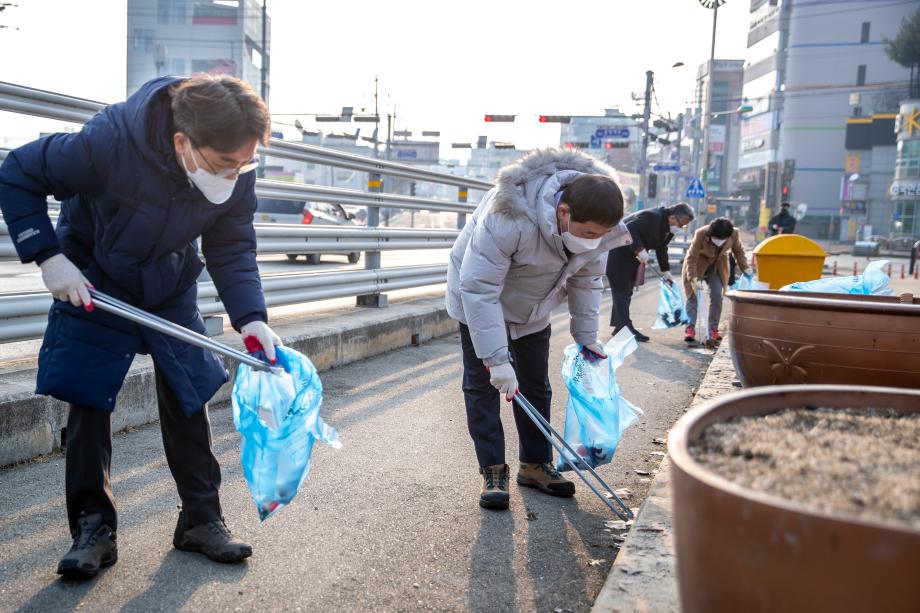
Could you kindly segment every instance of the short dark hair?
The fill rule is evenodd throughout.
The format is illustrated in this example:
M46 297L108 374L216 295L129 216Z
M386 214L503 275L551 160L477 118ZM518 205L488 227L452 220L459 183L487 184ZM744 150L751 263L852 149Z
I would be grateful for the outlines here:
M781 208L788 208L790 207L790 203L788 202L782 202L781 204Z
M233 152L252 138L266 145L270 129L270 118L267 106L248 84L232 76L222 75L197 74L174 86L170 91L173 120L176 130L185 133L195 147L208 146L222 152Z
M728 219L724 217L719 217L712 221L709 226L709 236L719 239L726 239L732 236L734 229L732 222Z
M614 180L609 176L594 174L586 174L580 176L566 186L561 197L561 201L569 205L571 212L571 220L578 223L591 222L610 227L617 225L622 219L624 211L624 202L621 190Z
M684 202L680 202L666 208L667 214L669 216L674 216L683 219L688 223L695 219L695 213L692 207L688 204Z

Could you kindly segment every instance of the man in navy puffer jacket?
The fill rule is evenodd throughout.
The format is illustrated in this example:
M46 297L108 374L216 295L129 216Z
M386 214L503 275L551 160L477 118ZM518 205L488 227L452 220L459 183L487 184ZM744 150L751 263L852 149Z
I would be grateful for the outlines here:
M186 79L168 77L151 80L125 102L105 107L78 132L52 134L10 152L0 169L0 207L21 261L38 263L45 284L54 297L40 355L36 391L69 402L66 449L66 500L73 547L61 561L57 572L72 578L90 577L117 560L116 535L117 519L110 485L111 411L135 353L149 354L153 357L160 419L166 455L182 504L174 537L175 548L201 552L218 561L233 563L251 555L251 547L231 535L223 520L219 499L220 470L212 449L207 403L230 376L216 355L93 308L87 287L92 287L202 334L205 328L197 306L197 279L205 265L198 256L198 239L210 274L234 326L246 338L255 336L271 360L280 340L269 327L256 260L253 218L256 206L254 154L271 129L267 107L248 85L235 78L202 75ZM63 203L56 230L48 217L46 198L50 194Z

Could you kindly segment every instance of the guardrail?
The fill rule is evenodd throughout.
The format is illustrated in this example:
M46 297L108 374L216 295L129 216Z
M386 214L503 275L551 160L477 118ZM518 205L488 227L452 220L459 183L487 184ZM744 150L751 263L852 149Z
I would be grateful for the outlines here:
M447 265L427 266L397 267L385 269L322 273L302 273L264 277L262 283L267 306L272 307L372 293L380 293L415 287L445 283ZM47 313L52 303L52 296L47 292L30 292L21 294L0 295L0 343L41 337L47 323ZM214 285L210 282L200 282L198 286L198 304L202 315L211 315L225 312Z
M256 223L257 251L260 255L365 252L365 270L266 276L262 281L268 307L349 296L379 298L382 292L442 283L446 280L446 265L380 268L379 255L382 250L435 249L450 248L460 231L377 227L380 207L458 213L458 228L476 207L465 200L469 189L489 190L493 186L488 182L307 144L289 142L272 138L267 146L259 148L261 155L367 172L370 178L383 175L458 187L458 201L450 201L314 185L257 179L256 196L286 200L330 202L368 207L368 227L342 226L306 226ZM105 107L103 103L0 81L0 110L82 124ZM51 296L44 291L0 296L0 342L38 337L43 331ZM205 316L224 312L212 282L201 282L199 286L199 308ZM6 228L3 224L0 228L0 260L17 258ZM9 153L9 149L0 149L0 160ZM373 299L365 304L378 304Z
M399 250L444 249L450 248L459 234L458 230L441 229L371 228L348 226L309 226L278 224L254 224L257 240L257 254L265 255L312 254ZM5 224L0 223L0 261L19 261Z

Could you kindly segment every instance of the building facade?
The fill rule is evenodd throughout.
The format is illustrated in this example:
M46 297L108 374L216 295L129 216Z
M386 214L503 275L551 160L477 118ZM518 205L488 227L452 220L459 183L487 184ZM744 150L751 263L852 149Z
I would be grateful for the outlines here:
M920 100L910 100L901 104L896 122L897 146L894 177L887 192L892 210L890 220L889 235L893 238L913 237L920 240Z
M256 0L239 0L215 2L211 0L128 0L127 91L129 96L146 82L159 76L170 75L182 76L203 72L214 74L228 74L244 80L267 100L269 90L268 75L271 33L270 19ZM263 62L266 69L263 82ZM265 43L263 48L263 30Z
M892 3L881 0L752 0L750 7L751 18L743 91L744 102L754 108L742 121L742 137L737 178L739 187L760 204L759 226L763 227L782 201L807 204L807 216L797 224L798 232L817 238L837 239L850 234L841 222L841 179L844 174L846 119L896 112L898 103L907 95L908 70L890 61L884 51L884 37L894 38L904 17L918 8L916 3Z
M722 60L716 59L711 67L709 61L699 66L697 73L696 88L697 116L696 125L701 126L703 136L699 138L694 152L695 168L701 170L707 195L712 198L731 195L736 190L735 179L740 141L740 121L737 109L741 106L744 60ZM710 77L712 81L712 93L707 97ZM711 105L707 105L711 96Z
M894 173L896 152L895 113L884 113L867 117L849 118L846 122L845 145L846 149L842 173L839 178L840 210L840 225L839 240L849 242L881 235L887 236L893 228L894 206L889 197L889 188Z
M560 147L568 149L578 149L596 158L621 171L632 173L638 172L639 153L642 143L639 125L636 120L615 109L606 109L604 116L572 116L567 124L561 124Z

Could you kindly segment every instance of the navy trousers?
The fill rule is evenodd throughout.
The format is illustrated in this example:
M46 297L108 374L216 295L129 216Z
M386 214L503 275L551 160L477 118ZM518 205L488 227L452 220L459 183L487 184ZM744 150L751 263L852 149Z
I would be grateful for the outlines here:
M491 385L489 372L475 353L468 327L460 323L464 371L463 376L463 389L469 430L480 467L505 464L505 440L500 414L502 404L506 404L496 388ZM509 342L512 363L517 375L520 391L545 418L549 421L552 392L548 375L548 362L551 327L547 326L544 330ZM521 462L540 463L552 462L552 448L550 444L524 411L514 402L513 412L519 440L519 458Z

